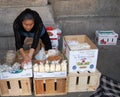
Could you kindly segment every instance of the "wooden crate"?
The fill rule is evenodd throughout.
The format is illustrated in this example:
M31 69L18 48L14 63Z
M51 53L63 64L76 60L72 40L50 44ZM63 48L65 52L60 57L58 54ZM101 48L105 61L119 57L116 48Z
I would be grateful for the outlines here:
M20 79L16 78L18 79L10 79L0 80L1 95L2 96L20 96L27 95L31 95L31 83L30 78L18 78Z
M99 81L101 74L97 69L95 72L88 72L76 73L68 74L68 92L76 92L91 91L95 91L97 88L99 84Z
M47 79L45 78L43 79L33 79L34 85L34 92L35 96L48 96L59 95L63 95L67 93L66 84L66 80L68 79L64 78L51 78Z

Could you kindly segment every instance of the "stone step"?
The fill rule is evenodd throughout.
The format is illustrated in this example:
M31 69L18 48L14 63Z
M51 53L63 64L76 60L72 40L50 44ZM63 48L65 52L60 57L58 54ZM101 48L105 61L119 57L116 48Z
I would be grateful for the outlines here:
M120 4L120 0L50 0L50 1L53 6L53 8L55 12L55 16L59 17L72 16L76 16L74 15L79 16L120 16L120 10L119 6Z
M9 36L9 37L14 35L13 30L13 24L11 23L3 23L1 24L0 22L0 39L2 37Z
M6 50L11 49L15 49L15 41L14 36L12 37L0 37L0 50Z
M12 7L8 9L7 7L5 8L0 8L0 23L12 23L14 20L26 7L13 7L12 9ZM37 11L40 15L43 20L44 23L47 24L54 24L54 19L52 13L53 13L50 7L51 6L44 6L40 7L28 7L30 8Z
M27 6L25 7L34 6L46 6L48 4L48 0L0 0L0 7L18 7L19 6L21 7L24 6L22 7Z
M0 32L0 36L4 36L13 35L13 23L14 19L27 7L13 7L9 8L5 7L4 8L0 8L0 30L1 28ZM52 10L50 6L43 6L39 7L28 7L30 8L37 11L40 15L42 19L44 24L47 25L55 25L53 14Z

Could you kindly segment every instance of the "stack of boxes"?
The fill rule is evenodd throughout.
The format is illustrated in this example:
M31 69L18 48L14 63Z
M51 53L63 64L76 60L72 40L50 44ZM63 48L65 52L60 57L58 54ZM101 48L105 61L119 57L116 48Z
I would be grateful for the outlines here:
M96 69L98 53L98 49L92 41L85 35L67 35L69 36L64 36L63 41L63 52L68 60L68 92L72 92L87 91L93 91L97 88L99 84L100 72L97 70Z
M28 64L25 64L22 70L23 71L14 71L14 69L11 73L10 71L2 72L0 74L0 92L2 96L14 96L31 95L31 77L33 77L33 79L34 93L35 96L44 96L61 95L65 94L68 92L72 92L91 91L95 91L99 84L100 72L96 69L98 53L98 49L92 41L85 35L69 35L63 37L63 54L58 51L57 48L58 46L56 45L55 49L48 50L47 52L43 51L39 53L34 57L38 59L39 60L33 60L33 62ZM16 62L20 63L21 59L19 60L18 58L22 58L18 56ZM66 61L64 57L62 56L66 55L65 56L67 60ZM39 56L39 54L42 54L43 56ZM43 58L44 59L42 61L41 58ZM58 37L57 35L57 39L59 39ZM44 58L45 54L46 58ZM19 63L15 63L15 65L17 64Z

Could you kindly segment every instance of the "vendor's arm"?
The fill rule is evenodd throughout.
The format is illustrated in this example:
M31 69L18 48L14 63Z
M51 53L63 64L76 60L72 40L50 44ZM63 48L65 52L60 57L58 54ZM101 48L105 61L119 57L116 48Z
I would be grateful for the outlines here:
M37 12L34 12L34 17L35 15L34 19L35 17L35 31L36 29L35 33L36 32L34 36L33 43L31 48L36 49L36 48L38 45L39 39L42 32L43 28L45 28L40 16L39 15ZM46 33L46 29L45 32L41 37L41 39L43 43L45 46L45 50L51 49L52 48L50 39L47 32Z
M48 34L45 30L45 32L42 36L41 39L43 43L45 46L45 50L53 49L52 48L51 42Z
M20 28L21 30L19 22L19 18L16 18L16 19L13 24L14 35L15 37L15 42L16 50L20 50L18 49L23 48L23 45L25 37L22 37L20 33Z
M29 52L29 55L32 59L33 53L34 53L36 48L37 48L39 42L40 34L41 36L42 26L43 24L41 19L38 13L36 12L34 12L35 24L35 33L33 38L33 42L31 46L31 48Z
M13 27L15 38L15 42L16 50L18 51L19 50L21 55L23 58L22 66L25 62L26 63L30 61L30 57L29 59L28 55L25 54L23 47L25 37L20 34L20 29L19 18L15 18L17 19L14 21Z
M40 36L42 34L39 32L42 32L41 28L42 30L44 26L42 25L38 25L38 27L33 39L33 43L32 44L31 49L34 49L35 50L38 45ZM50 39L48 34L46 30L45 31L44 33L41 37L41 39L43 43L45 46L45 50L53 49L52 48L52 47Z
M26 55L23 48L19 48L21 49L19 50L21 55L22 55L23 59L22 66L26 63L30 62L31 60L31 59L27 53Z
M40 27L39 29L40 25L39 23L37 26L36 24L36 30L34 35L33 40L31 47L30 51L29 49L29 54L28 54L31 59L32 59L34 53L38 45L40 36L41 29Z

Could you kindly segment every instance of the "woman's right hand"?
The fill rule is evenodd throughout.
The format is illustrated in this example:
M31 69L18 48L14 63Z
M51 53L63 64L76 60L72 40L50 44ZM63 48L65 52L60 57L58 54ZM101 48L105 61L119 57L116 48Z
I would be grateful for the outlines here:
M20 54L21 54L23 58L23 62L21 64L22 68L24 65L25 64L31 61L31 59L27 53L26 55L22 47L21 49L20 49Z

